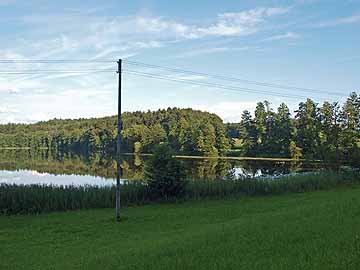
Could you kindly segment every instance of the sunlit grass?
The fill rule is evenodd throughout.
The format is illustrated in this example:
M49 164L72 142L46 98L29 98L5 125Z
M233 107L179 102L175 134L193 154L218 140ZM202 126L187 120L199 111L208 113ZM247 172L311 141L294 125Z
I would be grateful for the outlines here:
M352 188L339 188L330 191L239 199L193 201L180 204L158 204L139 207L124 208L122 212L122 223L115 222L113 209L86 210L30 216L0 216L0 270L13 270L24 269L28 270L93 269L136 269L206 270L210 269L239 270L278 270L339 269L356 270L360 269L360 187Z

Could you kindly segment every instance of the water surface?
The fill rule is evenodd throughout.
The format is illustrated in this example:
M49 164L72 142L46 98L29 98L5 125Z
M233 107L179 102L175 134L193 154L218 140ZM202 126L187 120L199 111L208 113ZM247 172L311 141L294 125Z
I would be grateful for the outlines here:
M97 185L101 186L114 184L116 177L116 162L112 157L104 156L98 154L90 156L67 154L55 154L48 151L14 150L0 150L0 183L15 184L41 184L64 185ZM235 179L241 177L270 177L275 178L285 175L316 171L324 168L324 164L318 163L291 162L287 161L233 160L215 159L181 158L180 160L184 165L188 179L201 180L205 179L209 180L218 179ZM123 170L122 180L136 181L143 180L144 176L144 163L148 157L136 155L123 155L121 159L121 166Z

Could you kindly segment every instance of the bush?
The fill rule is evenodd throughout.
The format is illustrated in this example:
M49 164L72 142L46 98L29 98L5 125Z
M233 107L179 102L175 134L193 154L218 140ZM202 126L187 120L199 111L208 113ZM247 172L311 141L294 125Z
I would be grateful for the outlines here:
M147 183L149 190L152 199L160 199L179 198L184 196L186 185L187 184L185 170L181 162L174 157L172 149L168 145L164 144L159 144L155 149L153 154L149 160L145 164L145 179Z

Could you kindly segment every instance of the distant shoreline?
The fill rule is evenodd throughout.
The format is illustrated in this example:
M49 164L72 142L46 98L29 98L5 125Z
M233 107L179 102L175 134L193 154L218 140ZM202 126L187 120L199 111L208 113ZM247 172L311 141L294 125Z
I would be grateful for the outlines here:
M247 156L242 157L226 156L204 156L184 155L175 155L175 157L183 159L215 159L230 160L247 161L245 160L262 161L270 161L291 162L298 162L303 161L318 162L322 162L321 160L317 160L295 159L290 158L272 157L245 157ZM28 147L0 147L0 150L29 150L34 148ZM153 154L147 153L120 153L123 155L131 155L146 156L150 156ZM43 150L49 149L50 148L37 148Z

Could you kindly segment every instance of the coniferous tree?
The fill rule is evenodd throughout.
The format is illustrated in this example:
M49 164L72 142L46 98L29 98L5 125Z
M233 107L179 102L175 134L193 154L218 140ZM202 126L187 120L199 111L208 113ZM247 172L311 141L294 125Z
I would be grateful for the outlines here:
M339 136L340 130L339 121L340 123L339 107L337 103L330 104L329 102L324 102L323 106L320 108L321 130L321 143L319 153L320 157L324 160L335 161L341 159L338 152L339 144Z
M276 150L277 156L284 157L290 157L291 155L290 150L290 146L292 141L293 127L290 115L289 109L285 103L282 103L278 108L277 113L275 117L275 129L273 133L274 138L273 142Z
M353 155L357 154L359 146L358 146L360 138L360 131L359 127L360 123L360 113L359 98L355 92L353 92L346 101L342 109L341 118L341 125L342 131L340 141L341 139L341 147L343 148L344 158L347 159L351 159Z
M311 99L307 99L306 103L301 102L295 116L297 132L297 144L302 150L304 157L312 159L317 158L317 152L319 148L320 142L320 125L319 110L316 103L314 103Z
M256 153L258 154L262 152L266 134L266 122L267 114L264 103L260 102L258 102L255 111L255 116L254 121L256 129Z
M244 150L244 154L248 156L256 156L257 136L257 132L255 124L249 111L245 110L242 114L240 126L240 138L242 141Z

